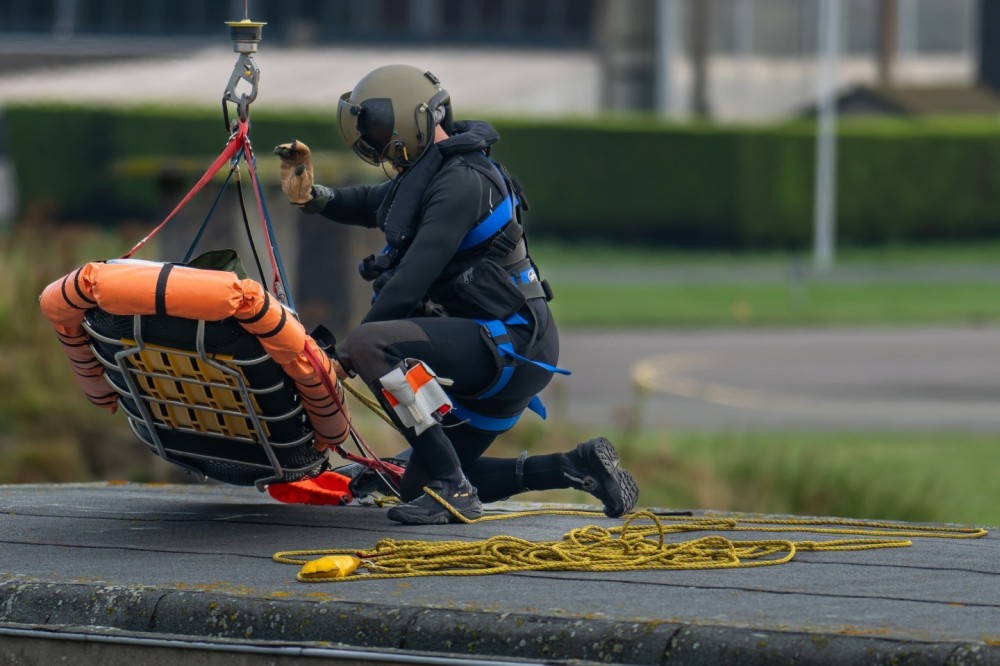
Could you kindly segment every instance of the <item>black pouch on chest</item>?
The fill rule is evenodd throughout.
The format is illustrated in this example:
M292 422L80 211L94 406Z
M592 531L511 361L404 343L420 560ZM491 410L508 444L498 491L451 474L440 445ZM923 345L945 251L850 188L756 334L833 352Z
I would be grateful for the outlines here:
M482 257L470 265L452 279L451 285L454 296L453 302L444 304L449 315L480 319L504 319L519 310L526 302L524 296L514 284L506 270L493 261Z

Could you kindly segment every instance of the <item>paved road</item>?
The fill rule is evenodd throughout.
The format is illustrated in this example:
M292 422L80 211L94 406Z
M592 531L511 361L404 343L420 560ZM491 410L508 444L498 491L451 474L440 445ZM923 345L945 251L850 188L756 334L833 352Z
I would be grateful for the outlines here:
M642 406L642 421L645 426L719 430L800 427L835 428L950 429L973 431L1000 431L1000 329L988 328L844 329L818 331L724 331L563 332L561 365L575 371L569 378L557 377L546 393L547 402L564 416L591 425L618 419L637 402L641 387L648 392Z

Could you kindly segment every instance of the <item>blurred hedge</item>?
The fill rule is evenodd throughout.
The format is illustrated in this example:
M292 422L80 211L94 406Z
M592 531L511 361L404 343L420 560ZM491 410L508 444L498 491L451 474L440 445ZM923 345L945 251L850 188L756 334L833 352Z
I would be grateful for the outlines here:
M64 219L113 223L125 218L156 218L161 212L160 178L176 178L191 186L224 146L228 137L220 110L148 107L128 108L91 107L56 104L20 105L4 108L8 150L15 170L20 211L41 207ZM272 146L294 137L313 145L330 145L337 139L325 116L302 114L286 117L254 113L251 138L262 167L273 166Z
M726 126L669 124L647 116L566 120L493 120L503 137L493 156L506 163L525 185L532 208L529 219L533 233L582 239L725 247L804 247L811 241L815 134L811 123L800 122L777 126ZM220 110L149 108L128 109L42 105L14 105L5 110L10 155L14 165L22 209L44 205L61 218L112 222L129 217L154 219L162 213L157 178L174 167L192 183L197 174L191 163L203 169L226 141ZM839 127L837 234L840 242L859 244L886 242L975 239L1000 236L1000 126L993 118L917 120L873 119L843 121ZM347 159L331 114L255 112L251 136L264 172L277 166L269 151L276 144L296 137L355 166L344 178L381 177L380 171ZM155 158L146 171L121 168L142 158Z

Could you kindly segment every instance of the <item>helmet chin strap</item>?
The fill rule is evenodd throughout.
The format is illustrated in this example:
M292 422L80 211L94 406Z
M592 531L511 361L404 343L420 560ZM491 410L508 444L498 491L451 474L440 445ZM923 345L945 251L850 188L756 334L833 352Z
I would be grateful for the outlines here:
M402 159L392 159L388 160L397 171L399 172L413 166L426 152L426 148L435 142L435 132L438 125L435 123L431 125L426 144L421 143L418 155L412 161L405 144L399 141L398 146L402 153Z
M403 156L402 160L397 161L395 160L391 161L393 167L399 173L413 165L416 160L411 162L405 144L401 144L400 146Z

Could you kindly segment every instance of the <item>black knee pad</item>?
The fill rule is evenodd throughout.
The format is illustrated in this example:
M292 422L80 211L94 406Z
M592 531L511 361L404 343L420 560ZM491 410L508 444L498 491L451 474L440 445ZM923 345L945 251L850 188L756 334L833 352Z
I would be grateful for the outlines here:
M338 350L343 359L370 385L402 362L404 358L393 352L392 346L402 343L426 340L426 333L414 324L405 320L395 320L383 322L373 322L362 324L351 331Z

